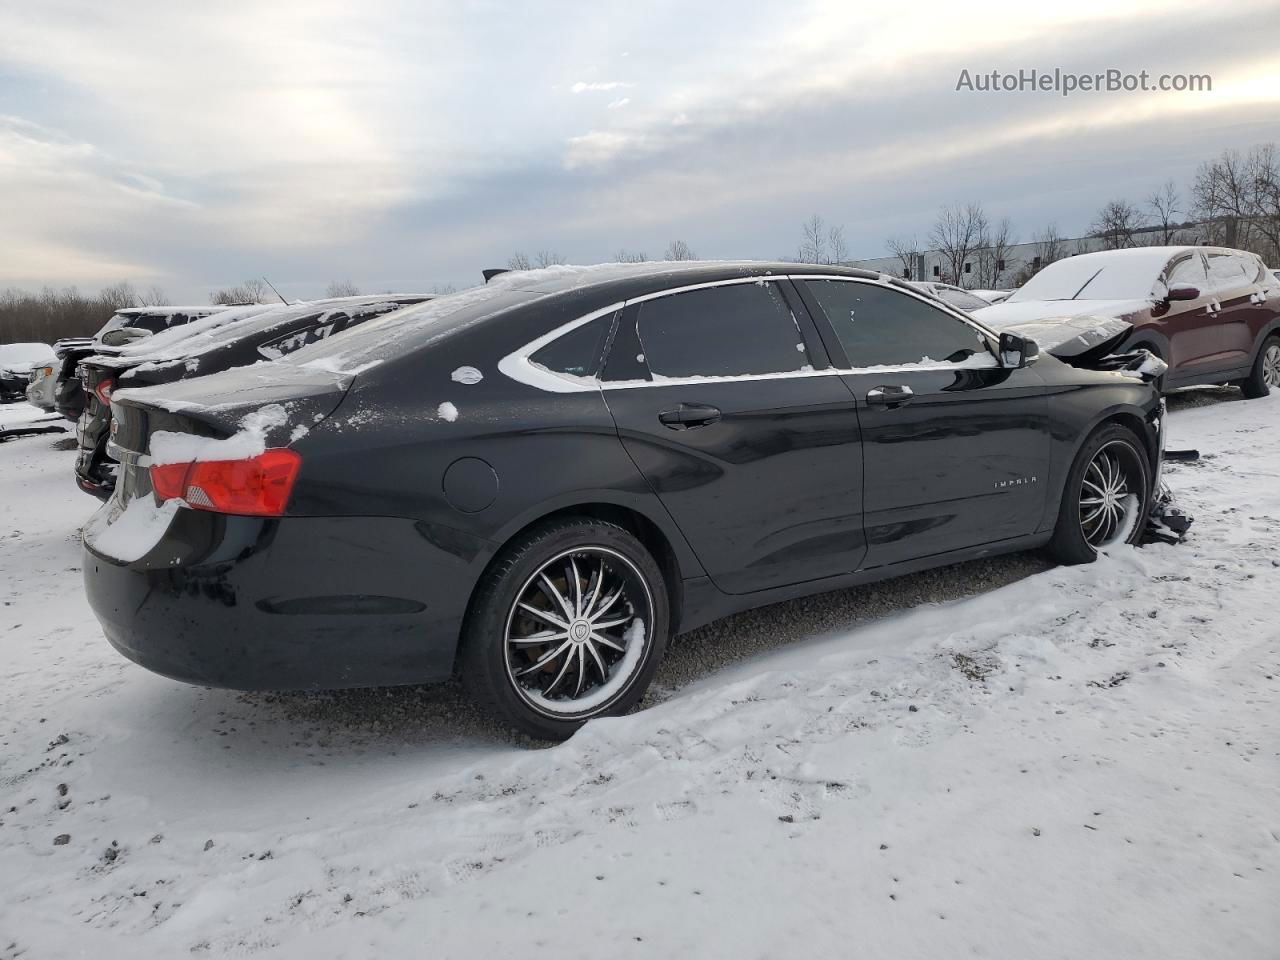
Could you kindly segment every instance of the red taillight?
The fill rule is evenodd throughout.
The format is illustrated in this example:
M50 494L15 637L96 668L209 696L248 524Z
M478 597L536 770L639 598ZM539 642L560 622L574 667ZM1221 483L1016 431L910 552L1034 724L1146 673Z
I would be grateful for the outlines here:
M152 465L150 469L152 487L159 501L181 498L191 508L237 515L278 516L283 514L301 463L300 455L290 449L272 449L252 458L236 460L204 461L176 464Z
M110 406L110 399L114 384L113 380L109 378L103 380L96 385L94 391L100 402L105 406Z

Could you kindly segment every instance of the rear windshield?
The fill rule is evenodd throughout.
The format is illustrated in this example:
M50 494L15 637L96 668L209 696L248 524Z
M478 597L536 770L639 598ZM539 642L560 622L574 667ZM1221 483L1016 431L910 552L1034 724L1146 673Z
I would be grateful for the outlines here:
M355 373L418 348L508 309L540 298L538 294L514 288L500 276L488 284L433 299L417 306L404 308L333 335L288 355L283 361L343 373Z
M185 313L157 313L126 314L116 313L97 334L98 338L112 330L128 327L145 330L153 334L167 329L172 326L184 325L195 317Z

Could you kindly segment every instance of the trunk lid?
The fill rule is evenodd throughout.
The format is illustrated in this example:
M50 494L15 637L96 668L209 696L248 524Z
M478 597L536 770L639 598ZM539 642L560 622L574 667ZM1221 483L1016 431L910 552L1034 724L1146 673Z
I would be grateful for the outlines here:
M266 364L154 387L119 390L112 398L112 420L109 453L121 463L115 494L120 506L152 492L148 468L151 464L252 457L268 448L287 447L336 410L353 382L354 377L286 364Z

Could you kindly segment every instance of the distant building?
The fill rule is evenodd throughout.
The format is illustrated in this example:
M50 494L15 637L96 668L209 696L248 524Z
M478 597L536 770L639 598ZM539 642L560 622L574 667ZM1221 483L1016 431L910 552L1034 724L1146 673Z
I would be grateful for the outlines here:
M948 258L939 250L924 250L913 256L909 267L897 256L845 261L843 265L887 274L909 280L925 280L949 283L969 289L1012 289L1053 260L1105 249L1105 242L1096 236L1057 240L1057 256L1042 242L1017 243L1007 248L1004 258L997 263L989 263L990 251L986 248L973 251L963 265L958 278L950 276L951 267ZM1208 243L1208 233L1204 225L1194 224L1179 229L1172 243L1176 245L1198 245ZM1134 233L1135 246L1161 245L1161 227L1148 227Z

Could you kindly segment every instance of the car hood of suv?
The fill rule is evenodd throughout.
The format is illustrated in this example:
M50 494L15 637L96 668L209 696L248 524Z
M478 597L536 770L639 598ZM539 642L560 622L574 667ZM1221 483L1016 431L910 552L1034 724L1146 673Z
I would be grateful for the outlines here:
M1121 300L1042 300L1005 302L971 311L974 317L991 327L1001 329L1011 324L1042 320L1050 318L1091 316L1101 318L1127 317L1137 312L1150 309L1153 303L1148 299L1125 299Z

